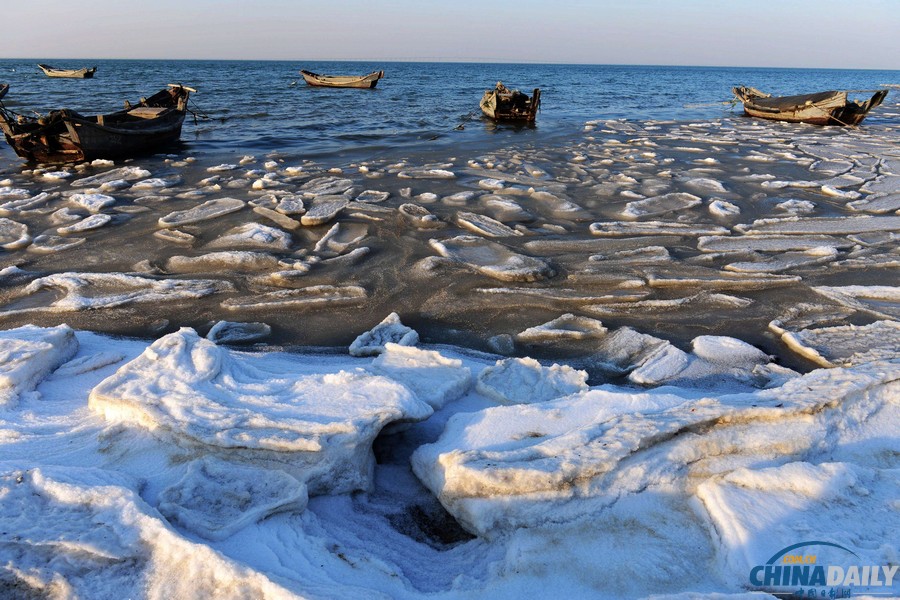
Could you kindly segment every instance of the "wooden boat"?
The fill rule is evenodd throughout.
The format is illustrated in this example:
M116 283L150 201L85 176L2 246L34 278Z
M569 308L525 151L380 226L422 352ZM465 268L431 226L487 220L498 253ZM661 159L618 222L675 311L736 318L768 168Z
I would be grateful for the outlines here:
M311 86L322 87L361 88L368 89L375 88L378 82L384 75L384 71L376 71L364 76L344 76L322 75L305 70L301 70L300 72L307 84Z
M39 68L49 77L60 78L92 78L98 67L75 69L60 69L44 64L38 64Z
M105 115L83 116L70 109L57 110L41 117L18 115L8 110L0 102L0 126L8 142L18 155L32 162L47 163L59 163L78 162L100 158L109 159L125 158L150 153L179 140L190 92L196 91L180 85L170 84L166 88L133 106L127 102L124 110Z
M540 104L540 89L535 88L531 97L517 90L510 90L499 81L493 90L486 90L479 104L484 115L496 121L507 122L534 123Z
M7 93L9 89L9 84L4 83L0 83L0 99L2 99Z
M807 123L821 125L840 125L851 126L859 124L872 109L880 105L888 93L887 89L866 91L875 93L866 101L854 101L847 98L851 91L829 91L810 94L776 97L751 87L734 87L733 92L738 101L742 102L747 115L759 118L782 121Z

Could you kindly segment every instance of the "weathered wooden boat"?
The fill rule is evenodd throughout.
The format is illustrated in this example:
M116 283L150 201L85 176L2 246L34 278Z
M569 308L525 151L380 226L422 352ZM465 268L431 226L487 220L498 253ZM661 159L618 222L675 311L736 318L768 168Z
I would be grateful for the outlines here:
M496 121L505 122L531 123L535 121L540 104L540 89L535 88L531 97L517 90L511 90L498 81L494 89L485 91L480 103L480 107L484 115Z
M840 125L851 126L859 124L872 109L880 105L888 93L887 89L863 91L866 93L875 92L868 100L860 101L849 100L849 94L853 91L828 91L810 94L776 97L751 87L736 87L732 90L737 100L743 103L744 110L747 115L759 118L782 121L807 123L821 125Z
M4 83L0 83L0 99L2 99L7 93L9 89L9 84Z
M63 78L92 78L98 67L75 69L62 69L43 64L38 64L38 66L48 77Z
M364 76L345 76L323 75L304 70L299 71L309 86L324 87L359 88L368 89L375 88L378 82L384 75L384 71L376 71Z
M190 93L194 89L170 83L166 88L133 106L127 102L124 110L105 115L83 116L70 109L57 110L40 117L14 114L0 103L0 126L8 142L18 155L32 162L45 163L71 163L101 158L108 159L124 158L154 152L179 140Z

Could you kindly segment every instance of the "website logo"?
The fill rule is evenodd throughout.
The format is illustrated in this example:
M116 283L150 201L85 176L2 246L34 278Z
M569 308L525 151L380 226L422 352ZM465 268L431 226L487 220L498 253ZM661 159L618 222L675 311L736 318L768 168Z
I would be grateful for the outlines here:
M894 596L896 591L892 589L894 578L900 566L862 564L862 559L854 552L840 545L825 541L806 541L786 547L771 557L765 564L752 567L749 574L749 582L752 588L770 593L783 598L818 598L822 599L849 598L855 595Z

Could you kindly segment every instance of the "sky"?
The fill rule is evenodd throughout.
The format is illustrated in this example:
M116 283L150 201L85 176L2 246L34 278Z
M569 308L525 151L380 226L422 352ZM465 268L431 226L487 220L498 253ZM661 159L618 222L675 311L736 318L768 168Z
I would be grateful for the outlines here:
M506 62L900 69L900 0L442 0L160 0L138 3L104 0L3 0L5 28L0 39L0 58L70 59L80 58L418 61Z

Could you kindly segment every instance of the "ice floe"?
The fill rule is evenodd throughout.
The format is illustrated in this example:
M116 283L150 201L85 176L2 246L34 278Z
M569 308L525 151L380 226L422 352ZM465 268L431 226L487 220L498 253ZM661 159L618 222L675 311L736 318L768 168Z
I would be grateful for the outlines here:
M577 370L567 365L554 364L548 367L531 358L510 358L497 361L495 365L484 369L478 376L476 387L477 391L485 396L502 404L518 404L542 402L588 390L586 372Z
M847 366L878 360L889 360L896 356L900 343L900 323L893 321L880 321L864 326L849 325L792 331L785 330L781 322L776 320L769 324L769 328L778 335L788 347L802 356L820 365L828 367Z
M533 281L553 276L554 271L545 261L517 253L502 245L472 236L459 236L443 240L431 239L429 244L443 256L471 267L479 272L496 279L506 281Z
M373 328L357 337L350 345L349 352L352 356L377 356L385 351L385 344L392 343L402 346L415 346L419 340L418 332L404 325L396 312L393 312Z
M31 325L21 327L0 332L0 408L14 407L22 395L32 393L36 386L59 366L69 360L77 352L78 344L73 331L70 327L63 325L53 328L42 328Z
M159 219L159 225L163 227L177 227L207 221L242 209L245 205L244 201L234 198L221 198L207 201L199 205L189 209L173 212Z

